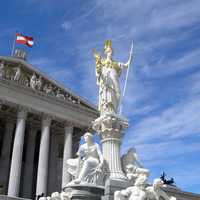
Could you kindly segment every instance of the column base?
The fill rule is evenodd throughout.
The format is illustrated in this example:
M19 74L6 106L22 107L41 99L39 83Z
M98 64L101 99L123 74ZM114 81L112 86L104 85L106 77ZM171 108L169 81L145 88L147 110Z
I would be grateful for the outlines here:
M115 172L117 171L113 172L110 172L109 176L108 174L109 180L115 180L122 181L126 182L128 180L124 173L121 171Z
M126 178L123 172L121 164L120 147L122 139L124 134L124 130L128 127L128 120L120 116L110 113L111 114L108 113L96 119L93 123L93 129L97 131L101 138L103 156L105 160L108 167L108 174L110 177L110 179L120 179L126 181Z
M131 185L130 181L126 180L118 179L113 179L111 178L107 180L105 186L105 192L103 198L102 196L102 200L114 200L114 193L115 191L119 191L126 188L131 186Z
M63 190L64 192L69 194L72 200L101 200L101 198L104 194L104 187L99 186L95 186L90 184L78 185L78 184L76 185L70 185L64 188Z

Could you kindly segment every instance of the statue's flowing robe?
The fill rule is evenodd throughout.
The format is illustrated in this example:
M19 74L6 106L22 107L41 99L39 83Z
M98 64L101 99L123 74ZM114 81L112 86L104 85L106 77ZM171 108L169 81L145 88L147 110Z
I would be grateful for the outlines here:
M81 145L77 153L78 157L79 158L69 159L67 161L67 170L72 176L76 178L80 176L83 180L81 181L86 181L90 182L89 178L87 177L92 176L94 176L96 170L100 163L98 151L99 153L100 151L99 147L97 143L96 143L91 147L87 148L86 145L86 144ZM81 176L80 174L81 172Z
M120 91L119 77L121 70L121 64L113 61L109 61L104 59L100 59L102 60L97 64L97 73L99 89L99 109L101 113L117 113L120 101L121 92Z

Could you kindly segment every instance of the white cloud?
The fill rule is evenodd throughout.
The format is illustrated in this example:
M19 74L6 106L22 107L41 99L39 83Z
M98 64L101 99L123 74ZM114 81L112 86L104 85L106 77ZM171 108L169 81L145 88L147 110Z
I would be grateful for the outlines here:
M177 1L177 3L176 4L172 3L167 6L161 8L153 9L150 20L149 26L153 29L161 29L168 30L177 29L186 26L191 25L196 22L198 22L198 19L200 15L199 12L198 6L200 5L198 1Z
M174 106L166 109L160 113L144 118L137 124L133 126L132 130L130 130L128 136L132 135L132 141L130 138L128 141L129 144L137 144L160 139L165 138L171 139L178 138L183 138L187 136L194 136L200 133L200 125L198 121L200 117L200 112L195 112L200 109L200 98L196 99L191 99L191 102L187 102L185 101Z
M194 142L190 142L189 146L187 142L188 141L176 140L172 140L174 141L169 140L166 138L164 142L158 142L142 144L139 144L135 146L138 151L139 152L143 161L149 165L153 166L157 165L167 161L175 159L177 157L183 156L187 157L191 153L198 153L200 150L200 148L199 141Z
M130 126L124 140L123 146L123 151L132 146L135 145L143 161L153 170L154 167L159 166L161 170L167 161L171 166L175 167L177 161L180 157L195 154L200 151L198 143L199 139L200 126L198 122L200 117L200 92L199 75L183 77L180 97L175 92L181 89L177 87L176 80L169 90L174 90L175 96L167 96L167 87L159 89L159 79L170 77L197 68L200 64L199 58L200 54L198 43L194 43L189 48L186 44L192 44L191 36L194 30L198 28L200 15L199 8L200 5L199 0L170 0L166 1L152 0L140 1L142 0L109 0L102 0L85 6L82 12L70 18L64 17L61 24L62 32L68 32L66 41L70 40L73 46L64 45L62 36L63 47L62 47L64 54L59 55L65 57L68 53L69 61L73 61L73 66L69 68L61 68L54 70L51 69L51 75L61 81L81 95L96 103L98 94L95 75L95 65L91 51L92 48L103 49L103 41L108 38L112 39L115 52L115 60L123 62L127 61L131 38L135 40L134 59L134 63L130 72L126 95L124 99L123 114L133 122ZM179 171L175 169L171 173L177 173L176 176L183 176L189 181L195 181L193 173L190 180L189 173L183 171L190 168L184 166L184 170ZM32 61L35 65L47 67L51 61L43 59ZM177 101L170 105L163 106L162 101L167 102L177 97ZM193 136L197 141L189 142L189 146L184 140ZM158 97L160 93L165 94L161 101ZM56 41L58 41L60 36L57 36ZM153 78L158 80L153 82ZM194 164L193 168L198 168ZM187 161L191 160L188 156ZM195 37L194 41L198 41ZM197 169L195 172L199 173Z
M63 24L61 26L66 32L70 30L72 26L70 22L68 21L67 21L63 22Z
M159 60L155 65L151 67L151 71L154 67L154 72L152 73L149 71L148 70L149 75L153 77L157 77L165 75L168 75L183 71L191 68L200 65L199 56L200 58L200 49L193 49L195 50L191 50L183 55L172 59L167 58L164 60Z

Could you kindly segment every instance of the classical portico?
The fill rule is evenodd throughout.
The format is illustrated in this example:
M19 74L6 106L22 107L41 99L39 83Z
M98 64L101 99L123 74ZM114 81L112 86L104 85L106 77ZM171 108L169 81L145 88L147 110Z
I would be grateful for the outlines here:
M63 161L75 155L81 137L87 129L91 128L91 121L98 117L98 112L95 107L85 100L68 89L65 88L38 70L23 59L16 55L15 57L0 57L1 68L0 85L0 177L0 193L13 197L34 198L35 195L47 195L62 188L70 181L70 177L67 173L65 164ZM20 74L16 80L16 68L20 68ZM38 79L35 83L32 78L33 74ZM40 81L39 85L37 81Z
M36 191L36 195L39 195L43 193L46 195L47 195L47 187L48 169L49 152L50 138L50 130L51 122L52 120L50 116L46 115L45 114L42 118L41 136L40 145L39 158L38 167L37 182Z

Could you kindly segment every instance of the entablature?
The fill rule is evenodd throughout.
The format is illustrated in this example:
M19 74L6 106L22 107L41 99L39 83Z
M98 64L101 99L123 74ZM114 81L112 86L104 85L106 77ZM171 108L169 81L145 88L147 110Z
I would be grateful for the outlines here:
M70 103L78 105L81 107L84 107L94 111L98 114L97 108L93 105L81 97L73 93L71 90L67 89L45 74L24 60L20 59L20 58L0 56L0 80L4 79L8 81L13 82L19 85L27 88L41 96L47 96L51 98L54 98L55 102L57 100L64 103Z

